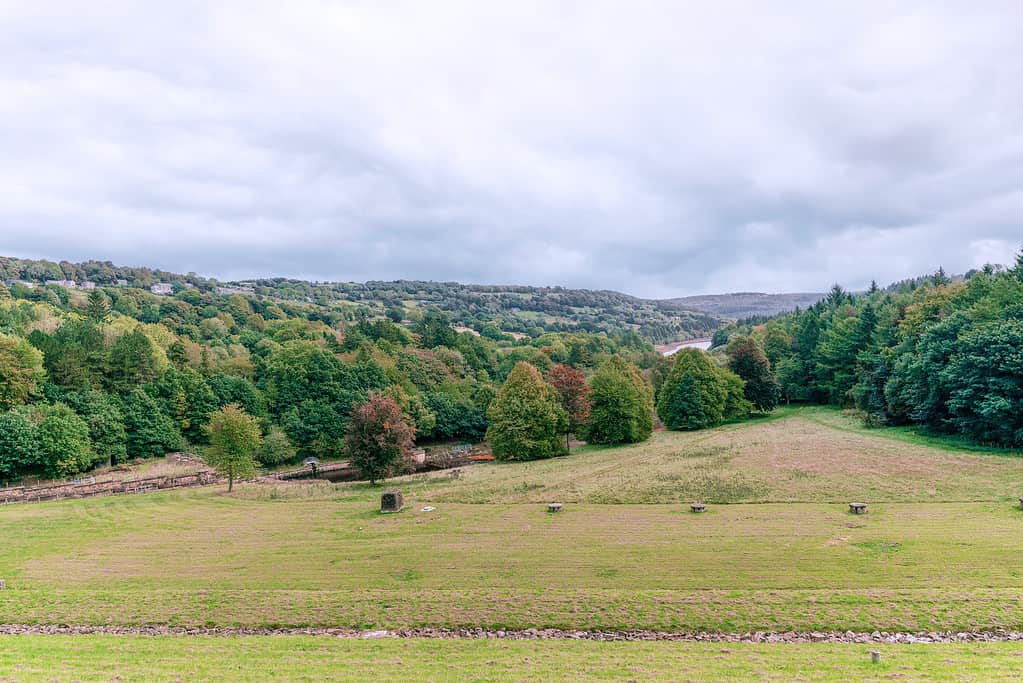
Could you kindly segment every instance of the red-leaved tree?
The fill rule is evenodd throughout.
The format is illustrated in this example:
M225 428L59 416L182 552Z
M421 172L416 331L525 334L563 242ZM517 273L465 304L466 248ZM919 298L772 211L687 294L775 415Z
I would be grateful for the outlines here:
M366 402L362 404L354 404L345 438L346 449L352 464L372 483L385 478L402 467L413 445L413 429L406 421L399 406L391 397L381 393L371 392Z
M556 390L561 398L563 406L569 417L569 432L575 432L584 426L588 419L590 411L589 388L583 372L568 365L560 364L551 367L548 372L548 381Z

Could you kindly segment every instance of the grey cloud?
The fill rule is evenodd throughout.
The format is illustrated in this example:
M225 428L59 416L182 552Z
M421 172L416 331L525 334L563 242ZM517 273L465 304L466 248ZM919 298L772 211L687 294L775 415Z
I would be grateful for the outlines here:
M640 295L667 296L726 290L820 290L836 280L852 287L929 272L940 265L954 272L1009 258L1022 241L1023 53L1018 44L1023 18L1013 3L859 3L845 7L793 1L760 7L734 1L705 6L663 2L620 3L308 2L274 3L108 3L73 18L64 3L0 4L0 145L0 253L74 259L96 258L232 277L279 275L326 280L412 278L613 288Z

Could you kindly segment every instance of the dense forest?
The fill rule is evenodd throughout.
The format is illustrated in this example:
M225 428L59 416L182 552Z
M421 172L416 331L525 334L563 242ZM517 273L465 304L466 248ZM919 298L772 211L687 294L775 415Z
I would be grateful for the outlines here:
M259 420L262 446L258 458L267 467L308 456L327 458L343 457L352 411L377 396L397 405L417 440L481 439L487 431L489 404L513 368L523 360L544 374L560 363L590 373L612 356L638 371L652 368L659 358L652 345L627 325L616 327L618 334L531 330L536 336L513 338L492 325L479 334L456 330L446 312L426 304L404 310L398 321L346 300L321 301L310 295L324 292L312 286L305 294L257 284L248 292L243 284L224 290L216 281L143 269L122 269L101 263L73 265L0 259L7 284L0 286L0 483L29 477L68 477L107 463L208 446L211 415L230 404ZM172 285L170 294L156 295L144 287L161 282ZM45 280L75 280L75 287Z
M716 329L711 354L687 348L666 359L625 320L598 332L530 330L530 336L511 336L490 319L475 333L462 327L435 301L456 291L444 284L415 290L416 300L383 297L360 300L346 286L283 282L224 285L204 278L93 263L74 265L1 259L6 284L0 284L0 482L77 475L100 465L187 449L212 449L224 420L249 420L259 462L268 467L307 457L346 458L360 442L371 452L381 433L394 438L391 451L399 454L412 441L489 439L497 457L513 459L562 455L569 432L595 443L635 443L651 436L654 413L670 429L698 429L771 411L779 401L825 403L856 409L869 425L912 424L998 446L1023 447L1023 255L1012 269L990 266L951 279L943 271L855 295L835 286L825 298L805 309L775 316L750 318ZM563 301L594 308L609 292L588 300L562 290ZM396 298L431 283L389 283ZM367 461L366 471L381 477L389 468ZM512 288L494 288L498 299ZM158 295L145 287L163 284Z
M708 336L725 322L719 314L689 310L675 301L646 300L615 292L546 287L470 285L448 282L407 281L352 283L316 283L281 278L256 280L226 285L194 274L183 275L145 268L127 268L96 260L80 263L41 261L0 257L0 281L26 280L39 283L49 280L91 281L103 287L121 282L132 288L148 288L157 283L168 283L176 293L190 287L203 292L234 290L284 302L315 305L334 318L350 320L385 316L396 322L412 320L430 308L444 312L454 324L494 336L501 334L537 336L552 332L602 332L617 338L633 332L654 344Z
M869 425L921 425L932 431L960 435L978 443L1023 448L1023 253L1011 269L991 265L952 279L941 270L933 275L900 282L883 289L873 285L868 292L856 295L835 286L824 300L806 309L767 319L741 321L714 333L715 347L749 334L765 352L785 400L832 404L858 410Z

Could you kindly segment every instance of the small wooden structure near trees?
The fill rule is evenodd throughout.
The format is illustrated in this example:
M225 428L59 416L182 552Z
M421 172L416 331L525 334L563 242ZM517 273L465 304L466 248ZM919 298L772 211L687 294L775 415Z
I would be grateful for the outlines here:
M850 512L853 514L863 514L867 512L867 504L860 502L851 502L849 504Z
M702 513L706 511L706 505L703 503L692 503L690 507L691 508L691 512L696 513Z

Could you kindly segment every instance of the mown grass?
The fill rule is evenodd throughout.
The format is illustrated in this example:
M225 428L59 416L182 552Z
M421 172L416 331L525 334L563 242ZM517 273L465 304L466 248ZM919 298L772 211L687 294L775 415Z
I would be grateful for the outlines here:
M442 472L387 483L403 490L409 507L398 515L379 515L380 486L310 483L242 486L230 495L221 487L0 508L0 575L9 586L0 596L0 622L196 626L343 626L392 629L417 626L695 631L891 631L1023 629L1023 568L1023 514L1014 503L1023 490L1023 459L908 442L904 432L863 429L837 411L792 408L767 419L695 433L658 432L647 444L618 448L582 447L566 458L533 463L475 465L457 480ZM501 660L497 644L371 644L295 640L318 653L307 666L275 648L287 641L254 639L249 648L288 668L289 678L318 678L320 662L348 662L359 679L377 671L357 668L376 659L416 662L414 671L395 664L395 678L466 678L471 669L487 678L667 678L688 670L693 678L761 678L751 666L820 680L814 669L784 669L800 662L856 666L863 652L816 645L797 648L740 649L744 655L700 658L685 669L687 646L556 643L508 644L514 660ZM96 667L78 675L45 651L45 641L4 639L4 667L22 664L15 679L51 678L109 678L103 661L133 662L130 647L166 653L167 673L194 672L185 678L266 678L241 655L209 654L212 669L180 669L175 639L118 639L67 639L95 652ZM958 651L973 678L994 679L1018 651L994 646L990 669L965 645ZM932 673L934 647L890 674ZM849 515L846 503L854 498L871 504L865 516ZM688 503L696 499L711 503L705 515L689 514ZM215 650L228 640L181 640ZM545 512L552 499L567 504L557 516ZM129 666L115 676L142 676ZM482 669L479 660L506 663ZM958 665L935 670L952 676ZM215 667L238 667L222 676Z
M648 442L624 447L583 447L564 458L525 463L500 464L466 467L461 478L453 479L445 472L408 478L400 483L403 489L434 501L457 503L513 503L550 501L626 504L637 503L684 503L696 500L713 503L772 502L845 502L856 499L893 502L1014 500L1023 493L1023 457L1002 457L956 448L952 442L913 436L905 429L868 429L833 408L786 408L759 420L695 432L656 432ZM339 489L355 501L375 494L363 484L347 484ZM1010 455L1011 451L997 451L996 455Z
M959 435L931 432L918 425L866 427L861 420L838 409L824 406L801 406L796 408L789 407L784 410L794 411L802 417L816 422L827 427L855 433L875 435L886 439L897 440L912 444L954 453L978 453L1019 457L1023 454L1019 450L977 443Z
M699 516L678 505L571 505L551 516L543 505L476 505L437 503L435 511L422 512L423 501L412 495L408 509L398 515L380 515L370 502L337 501L320 493L305 499L247 499L206 490L27 506L0 510L0 535L13 541L0 547L0 573L9 583L0 605L1 622L117 624L166 623L179 625L468 626L692 630L881 629L900 630L1023 627L1023 596L1015 595L1022 574L1014 559L1023 553L1023 512L1005 503L874 504L866 516L849 515L845 504L774 504L714 506Z
M88 636L13 636L5 638L0 653L0 681L186 681L211 680L256 681L277 680L300 681L347 680L403 681L539 681L562 680L649 681L766 680L794 681L903 680L910 681L1017 680L1023 660L1023 645L1010 643L909 645L777 644L469 640L391 640L357 641L308 636L262 637L129 637L92 635ZM873 665L868 654L873 648L881 652L881 662Z

